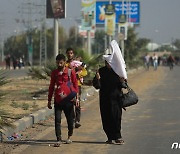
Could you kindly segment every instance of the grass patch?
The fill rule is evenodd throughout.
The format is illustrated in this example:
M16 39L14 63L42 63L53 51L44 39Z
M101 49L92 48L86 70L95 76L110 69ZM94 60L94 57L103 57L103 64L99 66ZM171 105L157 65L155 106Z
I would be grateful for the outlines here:
M25 103L23 103L21 107L22 107L23 110L28 110L30 106L29 104Z

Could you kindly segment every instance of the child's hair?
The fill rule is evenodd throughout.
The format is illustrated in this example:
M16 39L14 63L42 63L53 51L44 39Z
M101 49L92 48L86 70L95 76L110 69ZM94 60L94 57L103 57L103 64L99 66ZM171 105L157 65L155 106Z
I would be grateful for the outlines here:
M64 60L65 62L66 59L64 55L63 54L59 54L56 56L56 60Z
M75 59L79 61L82 61L82 57L81 56L77 56Z

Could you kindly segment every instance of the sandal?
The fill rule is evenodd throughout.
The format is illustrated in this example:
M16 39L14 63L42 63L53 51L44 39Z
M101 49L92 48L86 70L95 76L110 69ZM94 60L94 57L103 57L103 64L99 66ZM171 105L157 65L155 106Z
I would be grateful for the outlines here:
M73 142L69 139L67 139L66 142L66 144L71 144Z
M112 140L108 140L104 143L109 144L113 144Z
M125 143L123 139L118 139L114 141L116 142L114 143L121 145L123 145Z
M53 147L60 147L61 145L59 141L53 145L55 146Z

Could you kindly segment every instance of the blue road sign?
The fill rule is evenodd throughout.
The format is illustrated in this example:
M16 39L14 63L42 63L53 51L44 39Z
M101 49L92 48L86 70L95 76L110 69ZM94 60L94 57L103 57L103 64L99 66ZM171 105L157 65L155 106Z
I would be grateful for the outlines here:
M128 17L130 23L131 22L135 24L140 24L140 2L136 1L131 1L133 2L124 2L124 15L125 13ZM109 5L109 1L97 1L96 4L96 24L104 24L105 20L104 21L105 17L105 7L108 3ZM116 5L115 6L116 22L117 23L119 22L119 18L122 13L122 2L113 1L112 4Z

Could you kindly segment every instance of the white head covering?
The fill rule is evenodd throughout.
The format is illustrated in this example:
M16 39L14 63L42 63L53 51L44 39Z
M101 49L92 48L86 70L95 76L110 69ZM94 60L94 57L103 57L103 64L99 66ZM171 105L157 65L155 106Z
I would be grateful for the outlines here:
M116 74L120 76L121 77L125 77L123 78L127 79L127 75L125 62L122 55L121 51L118 44L115 40L112 40L110 45L112 49L112 54L110 55L103 55L104 58L109 64Z

